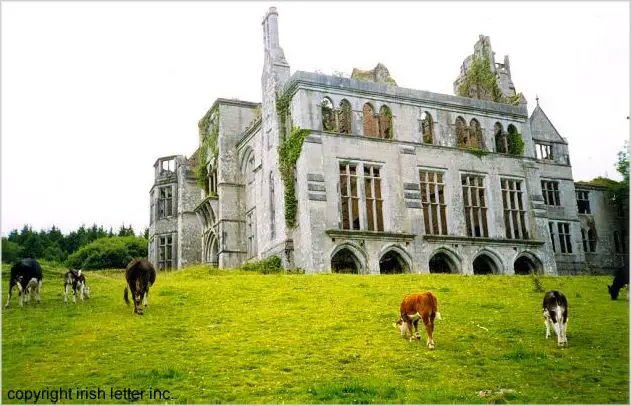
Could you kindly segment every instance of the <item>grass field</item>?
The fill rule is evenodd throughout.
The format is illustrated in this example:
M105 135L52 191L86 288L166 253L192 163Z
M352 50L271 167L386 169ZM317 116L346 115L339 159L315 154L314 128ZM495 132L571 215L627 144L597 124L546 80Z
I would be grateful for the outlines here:
M391 275L265 275L221 272L195 266L179 272L159 273L144 316L136 316L123 302L123 271L86 272L93 297L81 305L63 304L61 269L46 270L41 304L19 308L15 295L10 308L2 310L2 403L25 403L19 399L9 399L9 391L70 389L73 398L59 403L129 403L124 399L110 399L112 388L144 391L139 403L165 403L165 399L148 399L150 388L169 392L168 403L596 403L629 403L629 303L624 300L611 301L607 293L608 277L541 277L545 289L561 289L569 300L568 348L558 348L555 336L546 340L541 310L542 293L535 293L531 277L521 276ZM398 308L404 293L429 290L437 294L442 320L436 322L434 352L427 349L424 329L421 343L403 340L392 325L398 316ZM76 389L104 390L100 399L76 399ZM5 302L8 283L6 268L3 274L3 298ZM51 403L50 397L37 403Z

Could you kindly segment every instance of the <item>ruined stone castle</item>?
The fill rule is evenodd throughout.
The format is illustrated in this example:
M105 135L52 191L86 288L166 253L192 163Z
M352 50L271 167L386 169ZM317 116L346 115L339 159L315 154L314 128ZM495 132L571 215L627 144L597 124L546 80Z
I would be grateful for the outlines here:
M383 64L370 71L354 70L351 78L299 71L292 73L279 41L278 12L271 7L262 22L265 53L261 83L262 103L218 98L200 121L199 149L188 158L181 155L159 158L155 164L155 182L150 191L149 259L159 268L177 268L197 262L225 268L278 255L286 267L303 268L307 273L334 272L373 273L412 273L445 272L468 274L524 274L536 269L546 274L610 273L624 263L627 211L614 209L602 186L574 181L567 142L558 132L538 102L529 115L526 99L514 89L508 55L498 64L488 37L480 36L472 55L465 59L454 85L455 96L399 87Z

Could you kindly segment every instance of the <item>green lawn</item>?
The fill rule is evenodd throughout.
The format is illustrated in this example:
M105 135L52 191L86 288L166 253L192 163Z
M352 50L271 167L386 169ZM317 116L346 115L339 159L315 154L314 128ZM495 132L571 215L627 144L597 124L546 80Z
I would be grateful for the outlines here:
M558 348L555 337L546 340L541 308L543 293L535 293L531 277L517 276L396 275L263 275L210 271L200 266L177 272L159 273L144 316L138 316L123 302L123 271L86 272L93 298L80 305L63 304L61 269L46 270L41 304L19 308L15 295L10 308L2 310L2 403L25 403L21 400L8 398L9 391L71 389L73 398L59 403L128 403L123 399L110 399L111 388L144 390L141 403L166 403L148 397L149 388L169 391L169 403L534 403L629 403L629 303L624 300L611 301L607 292L608 277L541 277L545 289L561 289L569 300L568 348ZM442 320L436 320L434 352L427 349L424 329L421 343L402 340L392 324L397 319L400 301L407 292L431 290L438 298ZM105 391L105 399L76 400L76 388ZM8 284L6 266L2 281L4 305ZM48 397L38 403L52 403Z

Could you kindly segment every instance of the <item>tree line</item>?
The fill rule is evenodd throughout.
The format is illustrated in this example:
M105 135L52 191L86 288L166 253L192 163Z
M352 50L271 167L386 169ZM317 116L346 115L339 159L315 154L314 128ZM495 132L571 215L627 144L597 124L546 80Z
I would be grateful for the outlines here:
M83 226L65 235L55 226L48 230L34 231L30 225L24 225L20 232L16 229L12 230L7 237L2 237L2 262L11 263L18 259L27 257L54 262L66 263L78 252L98 240L111 239L110 243L105 244L101 243L101 247L116 245L125 247L134 246L133 254L139 254L144 244L145 250L144 254L146 258L146 249L148 234L148 228L144 230L144 234L136 236L132 226L127 227L123 224L116 233L112 228L106 230L101 226L95 224L90 227ZM118 262L124 259L120 258ZM79 266L83 264L74 264Z

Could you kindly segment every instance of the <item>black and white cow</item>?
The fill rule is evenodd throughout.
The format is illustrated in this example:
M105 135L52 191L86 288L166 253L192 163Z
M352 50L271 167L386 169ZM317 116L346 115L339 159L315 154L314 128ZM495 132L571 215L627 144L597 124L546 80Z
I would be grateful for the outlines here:
M624 287L629 285L629 260L628 255L625 259L625 263L623 267L616 270L612 284L613 285L608 285L608 290L612 300L617 300L619 293L620 289ZM628 295L628 289L627 291L627 297Z
M28 303L31 295L35 293L37 302L40 303L40 291L43 279L41 266L35 259L29 258L25 258L13 265L10 272L10 279L8 295L8 299L5 307L9 307L13 289L16 285L19 293L19 297L18 301L20 306L24 306L24 302ZM22 297L26 295L26 299Z
M71 268L64 276L64 300L66 304L68 301L68 294L71 289L72 291L73 301L76 305L77 290L79 292L79 296L82 302L84 299L84 297L89 299L90 290L86 283L85 275L82 272L82 270L76 270Z
M125 287L124 294L124 299L127 304L129 304L128 293L128 287L131 292L132 298L134 302L134 313L142 315L144 311L142 306L141 308L143 297L145 306L148 306L148 300L149 288L154 284L156 277L156 272L151 262L143 259L139 260L134 258L128 265L126 269L126 281L128 286Z
M566 329L568 318L568 305L567 300L564 294L558 291L548 291L545 295L543 301L543 312L544 322L546 326L546 340L550 335L550 326L554 327L558 340L558 346L567 345Z

